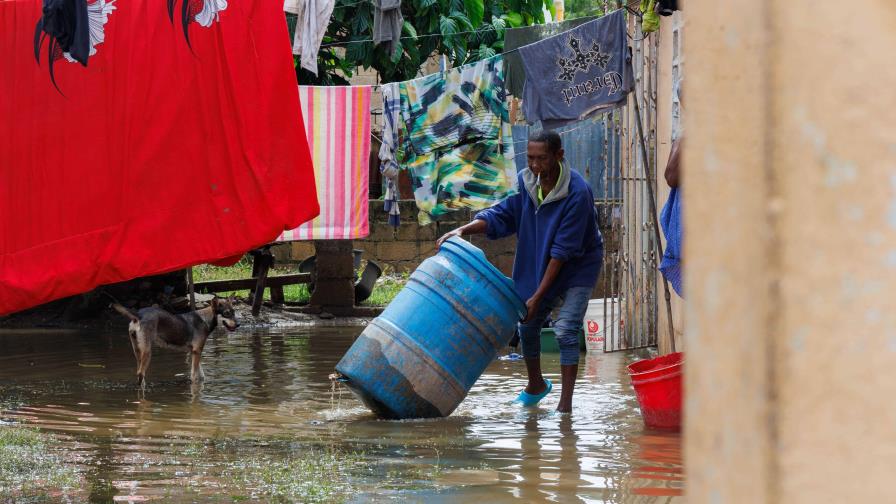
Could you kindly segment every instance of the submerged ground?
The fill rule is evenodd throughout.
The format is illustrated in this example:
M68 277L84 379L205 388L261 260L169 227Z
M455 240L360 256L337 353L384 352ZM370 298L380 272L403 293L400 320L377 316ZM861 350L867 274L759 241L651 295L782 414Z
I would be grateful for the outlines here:
M182 355L160 351L153 356L146 393L142 397L134 384L134 359L124 331L96 333L0 333L0 502L144 502L227 502L240 501L301 502L502 502L515 500L569 502L680 502L684 486L679 435L644 431L624 366L638 356L632 353L583 355L573 415L553 414L558 394L547 398L541 408L525 411L509 403L525 382L522 362L495 361L450 418L421 421L379 421L346 390L333 385L327 377L361 328L312 328L295 330L216 333L205 349L204 364L208 381L201 387L191 387ZM553 374L559 369L557 355L546 354L544 368Z

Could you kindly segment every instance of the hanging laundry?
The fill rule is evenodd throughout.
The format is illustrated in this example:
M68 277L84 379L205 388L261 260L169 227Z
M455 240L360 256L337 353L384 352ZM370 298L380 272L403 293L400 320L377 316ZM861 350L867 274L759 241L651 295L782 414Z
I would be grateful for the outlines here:
M459 146L444 153L421 156L407 165L414 188L415 200L419 209L418 220L423 225L431 223L432 219L461 209L481 210L490 207L518 191L516 181L513 177L516 172L513 160L513 146L511 124L505 121L500 129L499 138Z
M203 27L207 28L220 19L220 13L228 8L228 0L181 0L178 23L181 27L188 46L191 45L190 39L189 28L190 24L194 22ZM178 0L167 0L167 6L169 19L174 23Z
M666 245L662 259L658 268L679 296L684 298L681 259L683 236L681 197L679 188L672 188L669 197L660 214L660 226L666 239Z
M51 82L59 90L55 80L54 65L56 61L63 58L72 63L76 62L86 67L88 63L88 58L95 55L97 51L96 46L104 41L105 26L111 13L115 9L114 0L97 0L88 5L86 0L44 0L42 14L35 27L34 52L36 60L40 64L42 46L47 43L47 56L46 60Z
M298 15L302 13L305 1L306 0L284 0L284 11L290 13Z
M387 42L387 50L391 57L400 46L400 39L404 21L401 11L401 0L374 0L373 40L375 45L385 42Z
M641 17L642 33L647 34L658 30L660 25L660 18L657 9L656 0L642 0L640 5Z
M389 216L388 220L391 226L396 227L400 226L399 193L397 184L400 168L396 158L400 155L399 150L399 122L400 112L399 83L388 83L381 87L384 111L384 126L382 132L382 141L378 156L381 162L380 167L386 186L384 196L384 209Z
M191 49L172 29L164 2L153 0L118 1L104 28L104 41L85 67L58 61L54 77L66 96L59 95L47 75L46 66L36 64L32 49L36 22L42 15L41 2L30 0L0 1L0 165L0 315L87 291L97 286L165 272L238 255L272 241L286 229L294 228L318 214L311 159L305 137L287 32L280 3L267 0L235 0L217 23L191 32Z
M519 52L525 68L527 78L524 88L522 109L528 122L542 121L545 128L552 129L566 123L584 118L593 113L604 112L623 104L632 87L631 68L627 46L624 10L620 9L612 13L551 38L520 48Z
M503 58L498 56L452 70L397 84L388 92L398 94L397 115L393 106L385 108L388 123L396 124L396 129L383 135L401 139L401 145L380 155L388 169L392 161L410 171L421 224L429 223L432 218L463 208L476 209L486 208L516 192L516 174L511 130L504 86ZM384 149L388 141L384 137ZM401 158L395 157L400 150Z
M299 86L299 93L306 136L313 160L318 202L320 206L320 216L295 229L286 231L279 237L278 241L330 239L359 239L369 235L368 217L369 165L371 122L370 110L371 90L370 86L328 87Z
M43 14L37 22L34 44L35 56L39 59L39 53L45 39L48 39L48 58L52 74L52 64L54 60L60 58L61 54L57 55L57 48L59 53L69 54L72 59L86 66L89 54L90 42L87 4L86 0L43 0Z
M293 42L293 53L300 56L300 66L317 75L318 71L317 64L318 53L335 5L335 0L285 0L283 9L298 16Z
M590 16L562 22L505 29L504 47L505 55L505 62L506 88L508 93L516 97L522 97L525 80L525 70L518 51L514 50L526 45L534 43L569 30L597 18Z
M399 83L400 95L401 118L407 131L407 142L415 154L420 156L480 139L499 139L501 124L509 121L503 78L503 57L498 56L472 64L409 81Z
M87 9L88 13L89 35L90 40L89 45L89 56L94 56L97 51L96 46L104 42L105 38L105 26L109 19L110 14L117 8L114 6L115 0L96 0L88 5ZM76 61L71 57L64 54L67 60L71 62Z

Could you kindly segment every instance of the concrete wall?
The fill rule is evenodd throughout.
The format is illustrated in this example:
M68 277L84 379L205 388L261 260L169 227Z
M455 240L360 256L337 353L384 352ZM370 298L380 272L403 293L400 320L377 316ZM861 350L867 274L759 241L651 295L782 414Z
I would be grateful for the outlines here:
M414 201L400 201L401 225L396 231L388 223L388 216L383 210L383 201L371 200L369 209L371 234L367 239L354 241L354 248L364 250L364 258L373 260L398 272L410 272L417 268L422 261L435 254L435 241L442 234L470 221L472 216L468 211L455 212L449 219L423 227L417 223L417 209ZM482 236L473 236L471 242L485 251L488 260L508 276L512 273L516 242L514 237L491 241ZM278 262L297 262L316 253L312 242L293 242L288 244L278 245L275 251ZM599 205L599 212L602 216L601 228L607 253L618 249L618 240L614 237L604 213ZM609 275L602 275L595 290L595 296L603 297L609 290Z
M370 226L370 234L367 239L354 241L354 248L364 250L364 259L372 259L381 265L387 266L395 272L411 272L425 259L435 254L435 241L442 234L468 222L471 216L469 212L458 212L454 218L440 223L422 226L417 223L417 209L414 201L400 201L401 225L397 230L388 224L388 216L383 210L383 202L378 200L371 200L369 204ZM485 251L490 261L507 274L511 273L514 255L515 242L513 238L494 241L490 241L481 236L475 236L471 241ZM315 253L312 242L292 242L288 256L281 255L281 259L297 262Z
M896 128L891 111L896 109L896 69L891 48L896 47L896 3L882 0L857 0L848 3L801 0L692 0L686 3L688 72L685 80L687 145L685 159L686 280L688 285L685 449L688 503L743 503L893 502L891 483L896 460L896 377L896 313L891 286L896 285Z
M680 40L674 32L675 25L681 23L682 12L677 12L674 16L662 17L660 29L654 36L659 36L659 58L657 80L657 161L656 180L658 212L668 199L670 189L665 181L664 172L671 149L672 125L673 65L681 61L681 55L675 52L681 50ZM657 325L658 349L661 354L671 353L673 347L669 332L669 327L664 295L663 277L658 273L656 290L658 302L657 310L658 316ZM675 334L675 350L680 351L684 349L683 339L684 325L684 302L670 286L673 322ZM663 245L665 248L665 237L663 236Z

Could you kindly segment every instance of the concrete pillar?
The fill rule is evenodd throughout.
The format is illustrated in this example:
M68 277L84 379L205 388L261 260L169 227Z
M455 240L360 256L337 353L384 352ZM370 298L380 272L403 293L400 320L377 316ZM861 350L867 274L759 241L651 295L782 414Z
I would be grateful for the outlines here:
M679 37L674 31L682 13L678 12L673 16L662 16L660 29L655 36L659 36L659 59L657 77L657 122L656 126L657 142L657 168L655 172L657 193L657 208L659 212L669 197L670 189L665 180L664 171L672 148L672 109L674 76L672 67L680 62L680 55L675 51L681 51ZM657 317L658 349L661 354L670 353L673 348L665 306L663 276L658 272L656 285L657 299ZM675 343L674 347L676 351L683 351L684 315L684 302L670 286ZM661 236L665 250L665 236Z
M691 0L686 3L688 69L684 83L687 147L685 152L686 300L686 409L685 450L688 502L742 503L892 502L891 480L896 459L896 313L892 288L896 283L896 131L892 111L896 109L896 67L891 50L896 46L896 4L883 0L856 0L848 3L801 0Z
M351 308L354 304L353 261L352 240L314 240L316 254L315 287L310 300L310 305L329 310L336 308Z

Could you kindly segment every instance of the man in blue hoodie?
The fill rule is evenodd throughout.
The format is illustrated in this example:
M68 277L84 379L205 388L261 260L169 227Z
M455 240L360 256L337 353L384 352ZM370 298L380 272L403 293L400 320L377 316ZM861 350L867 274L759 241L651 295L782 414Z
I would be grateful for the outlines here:
M540 361L540 332L544 322L554 308L560 308L554 320L554 328L560 348L562 389L557 411L570 412L579 359L579 335L592 290L597 280L602 263L603 249L602 239L597 224L593 194L587 182L577 173L564 164L564 153L559 135L552 131L544 131L530 138L527 148L528 167L519 174L519 192L493 207L478 213L472 222L448 233L438 240L437 247L452 236L462 236L484 233L492 240L516 234L518 239L513 274L515 286L522 299L526 299L527 315L518 327L528 374L528 384L516 400L525 406L535 405L552 390L552 383L542 376Z

